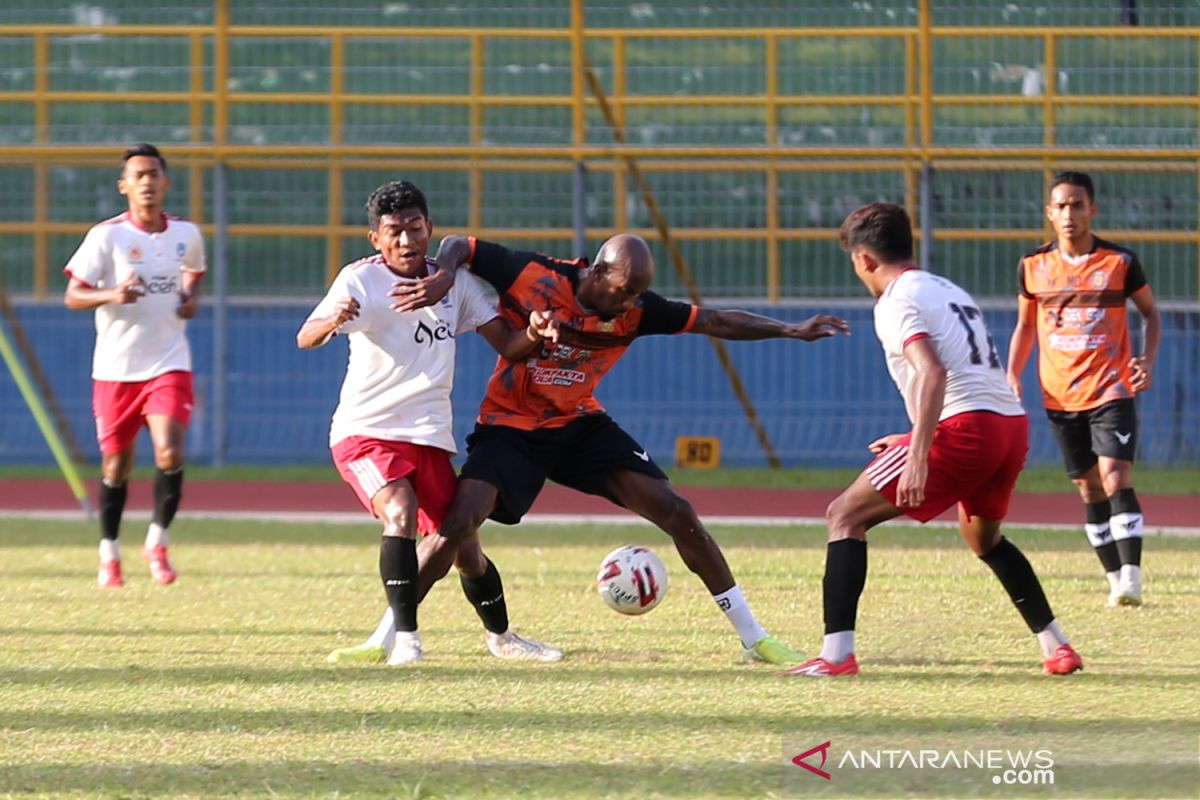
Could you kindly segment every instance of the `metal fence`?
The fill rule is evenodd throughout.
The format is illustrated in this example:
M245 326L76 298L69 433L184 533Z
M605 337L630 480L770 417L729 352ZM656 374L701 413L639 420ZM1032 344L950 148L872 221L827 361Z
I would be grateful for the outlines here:
M638 2L461 0L451 5L342 1L334 5L250 0L96 0L82 4L9 0L0 13L0 282L21 301L55 303L63 287L61 267L89 225L124 208L114 188L117 155L130 141L154 141L171 160L172 210L198 221L207 233L221 303L314 300L340 265L367 252L363 204L371 188L394 176L413 179L427 191L438 233L463 232L561 255L584 254L617 229L655 236L645 202L627 173L624 158L636 158L706 296L767 303L835 301L861 293L833 239L842 216L860 203L881 198L907 205L922 230L922 260L996 306L1012 305L1017 259L1048 236L1042 210L1048 176L1059 167L1085 168L1097 178L1103 234L1140 252L1159 298L1177 310L1195 309L1200 292L1200 6L1187 0L954 2L792 0L746 8L664 0ZM592 67L629 142L621 145L583 78ZM680 277L664 267L659 289L681 294ZM211 335L227 337L225 315L217 314Z

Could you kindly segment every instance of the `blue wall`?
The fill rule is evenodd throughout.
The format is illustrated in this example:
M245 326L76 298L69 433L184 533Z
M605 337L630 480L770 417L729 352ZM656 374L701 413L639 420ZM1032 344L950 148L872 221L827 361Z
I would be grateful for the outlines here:
M900 399L887 374L866 306L823 309L848 317L854 336L809 343L791 341L729 342L728 347L780 457L788 465L858 466L869 458L864 445L879 434L908 429ZM345 341L337 340L321 350L300 352L293 337L308 311L308 305L230 306L226 461L253 463L326 463L328 418L336 402L346 358ZM651 337L637 342L601 385L598 395L613 416L663 464L672 463L676 435L719 435L725 464L762 465L766 461L705 336L684 335L675 337ZM1153 389L1139 400L1142 428L1141 461L1158 464L1200 462L1200 313L1165 312L1164 335ZM82 449L93 459L97 454L90 408L90 357L94 334L91 313L72 313L57 305L22 305L16 310ZM0 377L0 463L48 463L52 459L6 370ZM214 451L210 394L212 370L212 309L208 308L190 325L198 398L188 446L191 461L207 462ZM495 358L480 336L464 335L459 338L458 378L454 398L456 438L461 443L471 425ZM1031 414L1031 463L1057 463L1059 457L1041 411ZM988 322L1000 348L1006 348L1013 312L988 311ZM793 321L808 317L813 309L745 306L750 310ZM1025 381L1028 399L1038 396L1032 364ZM143 438L141 457L146 460L148 446Z

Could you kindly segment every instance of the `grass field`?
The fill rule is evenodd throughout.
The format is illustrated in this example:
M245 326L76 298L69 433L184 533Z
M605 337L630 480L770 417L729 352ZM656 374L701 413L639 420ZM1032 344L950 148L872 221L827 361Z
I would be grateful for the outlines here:
M989 572L946 530L887 529L874 537L859 630L860 677L829 682L780 678L769 667L741 665L731 629L664 539L648 528L484 528L486 548L504 573L514 628L565 647L569 658L556 665L505 663L487 656L475 616L452 579L438 585L421 611L427 659L414 667L329 667L323 655L366 634L381 610L374 527L179 521L173 530L180 581L170 588L150 585L128 536L125 590L101 594L94 586L95 536L89 524L0 519L0 797L308 797L665 798L826 796L1195 797L1200 683L1195 621L1200 618L1200 540L1156 538L1147 541L1147 607L1109 610L1093 556L1076 533L1010 531L1040 571L1056 612L1087 662L1086 671L1067 678L1043 677L1035 644ZM873 788L850 791L841 771L829 784L809 776L786 759L829 738L835 751L851 746L958 748L1009 745L1085 749L1090 755L1074 766L1059 755L1056 786L995 786L979 774L929 777L950 782L930 789L920 776L888 774ZM771 631L811 652L820 644L823 533L815 528L716 530L751 604ZM592 591L592 577L604 552L625 541L651 544L665 559L673 581L666 601L645 618L624 618L606 609Z

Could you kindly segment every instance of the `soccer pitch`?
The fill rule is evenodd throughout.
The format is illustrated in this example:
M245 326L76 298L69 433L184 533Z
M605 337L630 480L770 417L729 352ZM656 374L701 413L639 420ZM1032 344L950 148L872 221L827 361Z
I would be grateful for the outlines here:
M1120 737L1134 765L1092 764L1085 781L1061 762L1055 786L999 786L965 771L930 796L891 775L878 789L843 796L1195 797L1195 769L1173 772L1135 755L1156 742L1194 764L1200 719L1200 647L1194 633L1200 610L1200 539L1146 539L1147 605L1141 609L1105 608L1106 586L1082 533L1010 530L1040 573L1055 612L1087 663L1085 671L1062 679L1041 676L1038 648L991 573L946 529L886 528L871 534L871 570L860 611L860 677L827 681L778 677L774 667L739 664L740 649L731 628L661 534L648 527L484 527L485 548L503 572L514 629L563 647L569 655L559 664L509 663L488 656L478 622L452 576L433 590L420 612L427 659L414 667L330 667L326 652L366 636L385 605L377 574L377 529L369 523L350 526L219 522L183 518L172 529L178 584L153 586L137 557L136 522L125 526L126 589L107 593L95 589L95 526L84 522L0 521L0 797L318 797L655 798L841 796L843 771L824 783L788 761L803 750L832 739L835 751L885 740L894 748L960 749L1005 741L1029 750ZM812 654L820 643L824 531L814 528L713 529L753 607L770 632ZM645 617L623 618L601 604L592 582L602 555L621 543L649 544L664 558L672 580L665 602Z

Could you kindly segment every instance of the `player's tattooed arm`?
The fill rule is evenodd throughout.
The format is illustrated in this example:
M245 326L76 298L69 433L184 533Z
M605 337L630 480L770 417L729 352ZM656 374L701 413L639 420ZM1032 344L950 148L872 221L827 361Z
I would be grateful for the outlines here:
M414 281L397 282L389 294L394 300L392 308L398 311L407 311L433 305L445 297L453 286L457 269L471 259L471 246L467 237L452 235L442 239L435 257L438 269L431 275Z
M832 336L838 333L849 335L849 326L844 319L832 315L818 314L800 323L788 323L768 317L739 310L720 310L700 307L691 331L729 340L757 340L775 338L794 338L811 341Z

